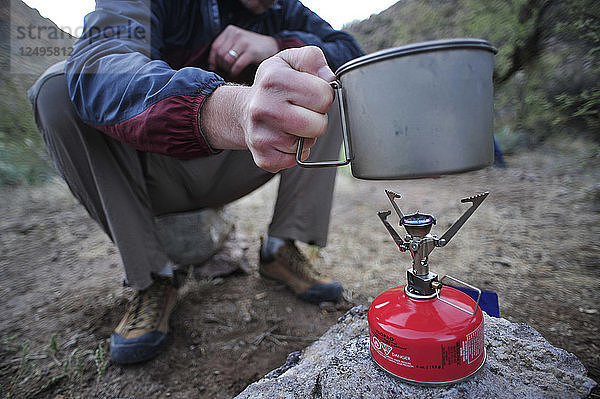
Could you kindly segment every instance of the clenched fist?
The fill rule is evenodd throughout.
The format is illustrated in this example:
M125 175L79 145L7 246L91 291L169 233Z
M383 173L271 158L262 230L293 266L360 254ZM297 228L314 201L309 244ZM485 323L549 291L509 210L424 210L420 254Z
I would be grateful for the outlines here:
M296 165L295 154L299 137L306 138L302 158L306 159L318 137L325 133L327 126L327 111L333 101L333 90L329 84L335 77L327 65L325 58L321 50L316 47L308 46L283 51L260 63L253 86L220 86L205 102L200 117L201 127L210 145L218 149L250 149L256 165L270 172L274 172Z

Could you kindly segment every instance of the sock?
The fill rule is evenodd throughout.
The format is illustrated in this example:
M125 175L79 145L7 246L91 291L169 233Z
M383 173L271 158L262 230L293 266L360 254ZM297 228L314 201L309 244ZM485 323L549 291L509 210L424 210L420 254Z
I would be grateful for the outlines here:
M285 244L286 240L279 238L275 237L267 236L261 248L261 258L266 259L271 258L279 249L279 248Z
M170 261L168 261L162 269L157 274L162 277L168 277L166 278L173 277L174 275L173 271L174 267L174 264Z

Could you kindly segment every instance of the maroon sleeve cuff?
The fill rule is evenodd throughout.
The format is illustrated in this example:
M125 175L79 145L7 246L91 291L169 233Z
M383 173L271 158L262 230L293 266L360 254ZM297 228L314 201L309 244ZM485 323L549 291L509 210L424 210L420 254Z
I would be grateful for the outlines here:
M289 38L275 38L277 41L279 48L280 51L285 49L292 48L302 47L306 45L302 40L295 38L287 37Z
M200 95L191 96L187 95L175 95L162 100L149 107L143 112L125 121L112 125L95 127L110 136L140 151L158 153L179 158L187 159L211 155L217 152L210 147L200 129L198 121L198 114L201 106L206 96Z

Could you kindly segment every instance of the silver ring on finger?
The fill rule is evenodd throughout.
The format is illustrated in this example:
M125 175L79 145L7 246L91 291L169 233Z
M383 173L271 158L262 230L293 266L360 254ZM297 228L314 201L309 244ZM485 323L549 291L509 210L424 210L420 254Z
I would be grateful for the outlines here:
M240 56L239 55L234 49L230 49L228 52L228 53L232 58L236 59Z

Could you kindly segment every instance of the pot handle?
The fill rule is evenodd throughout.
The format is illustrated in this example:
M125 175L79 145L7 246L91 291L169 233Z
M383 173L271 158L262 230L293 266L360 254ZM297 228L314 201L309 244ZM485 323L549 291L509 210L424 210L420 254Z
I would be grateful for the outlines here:
M302 151L303 151L304 138L300 136L296 154L296 161L298 165L307 168L342 166L349 164L353 158L351 151L350 143L347 128L345 111L343 97L342 87L340 82L336 80L330 83L335 92L338 97L338 100L340 115L342 131L344 147L345 160L341 161L328 161L306 162L301 160Z

